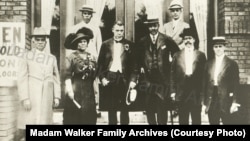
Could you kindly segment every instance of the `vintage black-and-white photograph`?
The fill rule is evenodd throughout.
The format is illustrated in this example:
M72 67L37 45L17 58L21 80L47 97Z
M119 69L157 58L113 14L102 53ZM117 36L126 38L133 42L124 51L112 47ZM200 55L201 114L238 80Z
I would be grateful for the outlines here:
M250 5L250 0L0 0L0 141L25 141L25 125L246 125L250 123Z

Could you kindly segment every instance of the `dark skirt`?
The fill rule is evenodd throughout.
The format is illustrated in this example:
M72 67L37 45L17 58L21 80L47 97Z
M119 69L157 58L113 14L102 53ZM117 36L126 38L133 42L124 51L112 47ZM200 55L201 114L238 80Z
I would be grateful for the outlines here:
M79 105L81 105L81 106L80 110L71 99L67 96L65 98L64 105L63 120L63 124L86 124L95 125L96 123L97 118L96 109L95 97L93 87L93 80L91 79L84 80L80 78L78 79L76 78L72 80L74 93L74 98Z

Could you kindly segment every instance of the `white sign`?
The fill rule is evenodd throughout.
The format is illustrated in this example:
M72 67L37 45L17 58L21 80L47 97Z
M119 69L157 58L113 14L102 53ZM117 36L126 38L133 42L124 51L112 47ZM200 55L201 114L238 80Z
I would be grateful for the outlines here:
M0 22L0 87L3 86L12 86L16 84L17 76L17 71L16 73L18 62L17 57L18 53L20 50L25 48L25 23L19 22Z

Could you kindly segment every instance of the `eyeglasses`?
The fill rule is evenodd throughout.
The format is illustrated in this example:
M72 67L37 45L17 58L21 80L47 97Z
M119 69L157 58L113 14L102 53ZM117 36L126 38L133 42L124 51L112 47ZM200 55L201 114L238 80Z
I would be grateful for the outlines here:
M44 38L35 38L35 41L46 41L46 39Z
M193 38L191 37L184 37L184 40L191 40Z
M215 45L212 47L217 48L222 48L224 46L220 45Z
M169 11L174 12L179 12L181 10L179 9L172 9Z
M82 12L82 15L92 15L92 13L90 12Z

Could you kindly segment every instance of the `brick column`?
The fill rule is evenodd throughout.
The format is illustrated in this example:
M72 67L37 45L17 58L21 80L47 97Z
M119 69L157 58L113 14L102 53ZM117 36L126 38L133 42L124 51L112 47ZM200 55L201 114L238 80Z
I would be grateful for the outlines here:
M229 43L228 44L228 49L226 53L229 57L233 59L238 63L240 70L240 80L241 84L250 84L250 51L250 0L219 0L219 17L219 35L225 35Z
M237 62L239 66L240 76L240 80L241 88L245 88L244 89L240 89L240 94L239 98L242 99L243 104L245 113L243 114L247 115L247 119L249 125L250 121L250 85L250 31L250 0L218 0L219 34L220 35L225 35L225 38L226 36L228 42L227 46L228 46L226 53L229 57L233 59ZM248 115L246 113L247 111Z
M17 105L17 89L15 85L14 85L10 87L6 87L0 86L0 141L11 141L13 140L16 129ZM31 4L30 0L1 0L0 5L0 22L25 22L26 24L26 47L28 47L29 49L30 44L30 40L28 36L29 34L30 36L31 18Z

